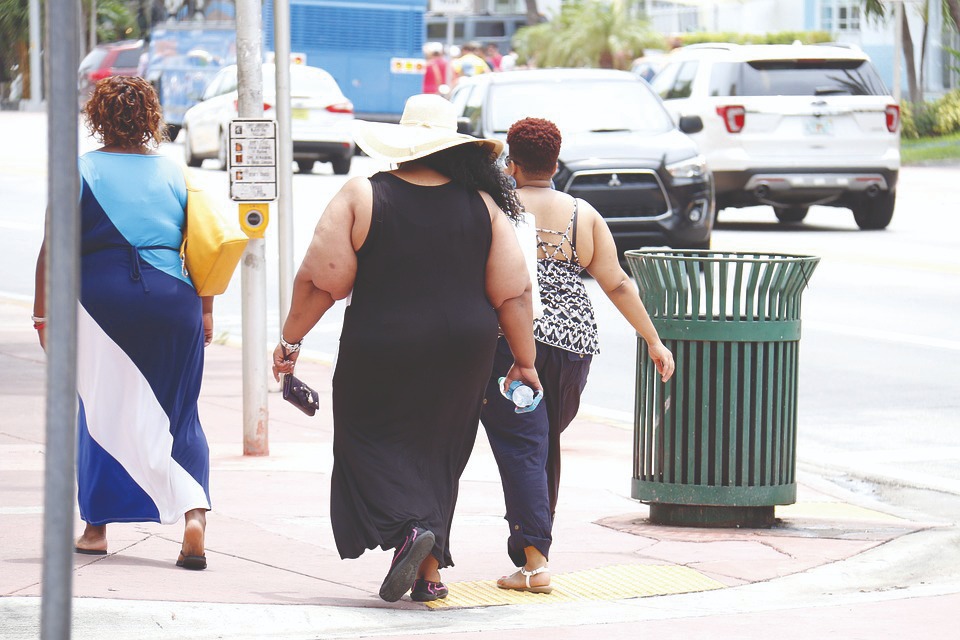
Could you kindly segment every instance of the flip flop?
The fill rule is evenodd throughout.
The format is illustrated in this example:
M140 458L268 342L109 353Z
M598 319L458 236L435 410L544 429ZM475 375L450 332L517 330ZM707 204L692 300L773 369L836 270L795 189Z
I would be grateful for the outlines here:
M542 594L549 594L553 591L553 587L549 585L539 586L531 586L530 582L530 578L541 573L549 573L549 569L546 565L531 571L527 571L523 566L518 570L525 578L526 586L516 587L503 585L498 582L497 587L501 589Z
M184 555L181 551L176 562L176 566L191 570L203 570L207 568L207 563L205 555Z
M87 549L76 546L74 548L74 552L78 554L89 555L94 555L98 556L103 555L107 555L107 550Z

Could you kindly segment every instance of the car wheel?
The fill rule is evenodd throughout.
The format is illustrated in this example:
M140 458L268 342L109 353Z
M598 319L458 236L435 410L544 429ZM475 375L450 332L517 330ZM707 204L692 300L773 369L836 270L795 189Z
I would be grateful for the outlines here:
M777 218L781 223L797 223L802 222L808 213L809 207L774 207L774 211Z
M313 171L315 164L315 160L297 160L298 173L305 174L309 174Z
M176 140L182 128L180 125L170 124L166 124L166 131L168 139L172 142Z
M332 158L331 163L335 175L345 175L349 173L351 166L352 156L340 156L342 157Z
M861 230L876 230L885 229L891 221L895 204L895 194L887 192L872 198L864 197L852 207L856 223Z
M193 153L190 141L189 131L183 128L184 140L183 144L185 160L186 164L191 167L201 167L204 159L196 157Z
M229 163L228 156L228 150L229 142L227 132L224 130L220 130L220 142L218 150L217 158L220 165L220 170L227 171Z

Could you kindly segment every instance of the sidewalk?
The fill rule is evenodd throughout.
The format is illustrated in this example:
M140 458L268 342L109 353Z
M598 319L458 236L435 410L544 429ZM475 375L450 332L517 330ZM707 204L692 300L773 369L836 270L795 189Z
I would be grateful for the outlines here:
M182 525L120 524L108 527L110 556L75 556L74 638L406 638L424 635L439 638L500 638L530 629L553 638L640 637L744 638L774 632L781 638L954 638L953 612L960 606L960 532L949 523L891 510L810 474L802 474L797 504L776 509L781 525L767 530L670 528L647 523L647 507L630 498L632 427L582 415L565 434L564 471L551 563L556 591L548 596L496 590L493 579L513 570L505 552L507 534L499 476L482 429L463 479L451 539L456 566L442 572L451 597L432 608L407 599L389 605L376 596L391 555L378 549L350 562L338 559L328 517L331 456L330 365L302 361L297 374L321 392L321 412L309 419L271 392L269 400L269 457L242 457L241 350L214 344L209 348L199 411L211 446L211 489L214 511L209 514L206 543L209 569L195 573L175 568ZM24 302L0 299L0 624L0 639L37 638L41 587L45 366Z

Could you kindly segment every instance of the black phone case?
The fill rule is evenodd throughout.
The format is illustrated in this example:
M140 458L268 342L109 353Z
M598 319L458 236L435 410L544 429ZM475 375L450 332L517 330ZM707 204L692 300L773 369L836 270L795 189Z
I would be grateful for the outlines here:
M285 374L283 379L282 392L283 399L291 403L307 415L314 416L319 406L319 393L291 374Z

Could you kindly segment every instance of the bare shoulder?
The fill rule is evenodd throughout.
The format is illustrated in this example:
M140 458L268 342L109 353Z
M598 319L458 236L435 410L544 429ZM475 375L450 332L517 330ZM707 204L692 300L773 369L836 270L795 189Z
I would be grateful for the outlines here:
M492 220L497 213L502 214L503 212L500 208L496 203L491 195L485 191L478 191L478 192L486 205Z
M576 202L578 207L578 215L582 223L583 222L589 222L594 224L598 222L603 222L603 219L601 215L593 205L581 198L576 198Z
M349 199L365 200L372 200L372 184L368 177L352 177L341 187L340 194Z

